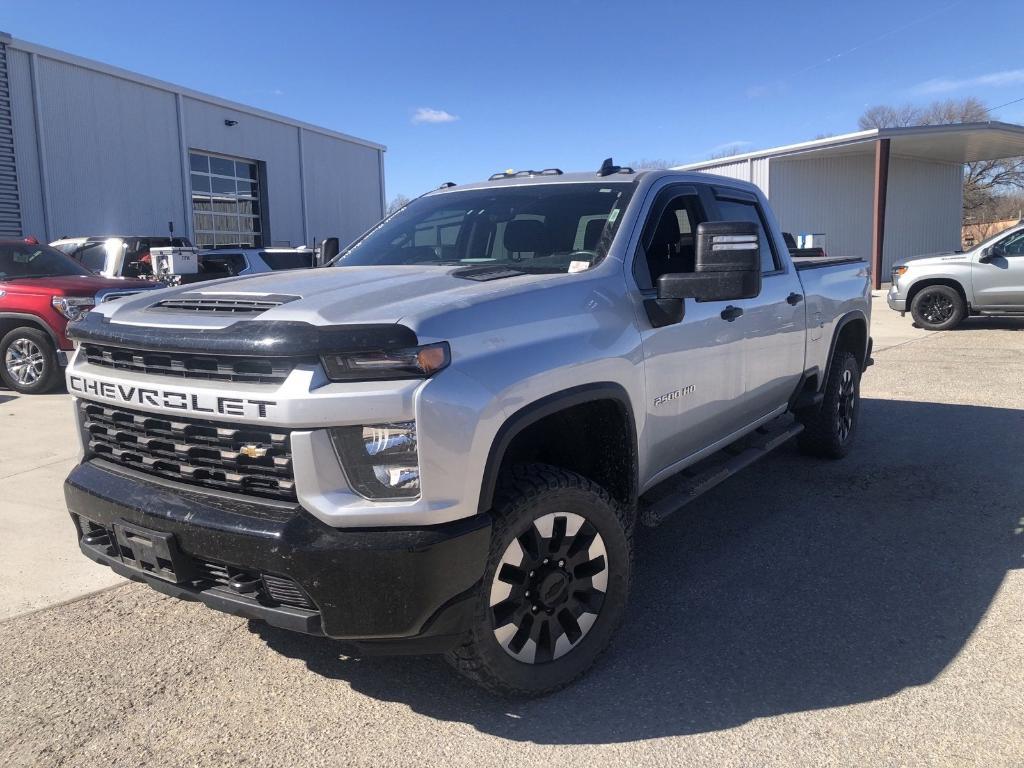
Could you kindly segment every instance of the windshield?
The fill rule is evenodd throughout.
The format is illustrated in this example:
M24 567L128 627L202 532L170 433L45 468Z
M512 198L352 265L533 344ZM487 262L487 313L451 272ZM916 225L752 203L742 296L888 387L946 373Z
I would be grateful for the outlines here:
M987 246L997 240L1012 234L1013 227L1009 227L1009 228L1001 230L994 234L975 244L970 246L970 250L973 251Z
M10 280L15 279L42 277L86 275L92 274L73 260L55 249L45 245L21 243L0 243L0 279Z
M525 272L563 272L583 270L599 262L606 255L635 185L631 182L540 184L450 192L418 198L338 256L333 266L398 265L501 265Z

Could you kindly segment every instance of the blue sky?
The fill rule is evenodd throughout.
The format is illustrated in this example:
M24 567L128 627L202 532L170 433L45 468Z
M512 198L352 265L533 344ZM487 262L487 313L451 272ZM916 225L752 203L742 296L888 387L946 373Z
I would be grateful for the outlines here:
M19 37L386 144L387 195L416 195L445 181L471 181L506 168L595 169L608 154L623 162L651 157L691 163L732 144L749 150L855 130L858 114L872 104L918 102L975 95L992 107L1024 96L1024 59L1019 42L1024 13L1021 0L893 0L838 4L789 0L709 3L584 0L489 2L200 2L66 2L62 0L0 0L0 29ZM994 119L1024 123L1023 101L993 112Z

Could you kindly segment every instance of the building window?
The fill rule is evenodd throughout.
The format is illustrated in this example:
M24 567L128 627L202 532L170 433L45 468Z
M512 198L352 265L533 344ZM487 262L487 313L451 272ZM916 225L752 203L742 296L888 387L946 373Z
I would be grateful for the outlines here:
M261 193L257 162L208 154L192 151L190 157L194 242L201 248L227 245L261 247L264 243L265 202Z

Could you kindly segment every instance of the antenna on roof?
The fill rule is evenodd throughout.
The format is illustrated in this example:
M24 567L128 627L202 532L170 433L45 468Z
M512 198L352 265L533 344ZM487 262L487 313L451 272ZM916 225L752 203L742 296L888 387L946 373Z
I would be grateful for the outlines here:
M612 158L610 157L604 160L597 174L602 177L622 172L629 173L635 173L634 169L629 167L615 165Z

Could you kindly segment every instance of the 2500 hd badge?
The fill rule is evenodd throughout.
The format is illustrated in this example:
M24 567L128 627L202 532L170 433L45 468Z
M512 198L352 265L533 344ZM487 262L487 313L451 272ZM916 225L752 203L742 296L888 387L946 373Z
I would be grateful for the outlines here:
M96 380L72 373L68 378L68 386L72 393L95 396L116 401L202 414L215 413L230 416L268 418L268 410L277 406L277 402L207 394L201 394L162 389L150 388Z

